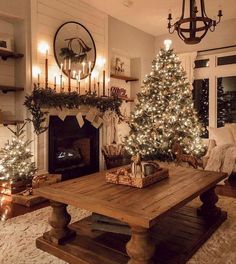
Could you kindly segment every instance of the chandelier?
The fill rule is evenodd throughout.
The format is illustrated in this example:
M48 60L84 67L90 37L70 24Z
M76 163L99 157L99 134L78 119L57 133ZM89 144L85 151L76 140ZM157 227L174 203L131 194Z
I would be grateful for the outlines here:
M216 25L220 22L223 15L221 10L218 11L218 19L217 21L208 17L205 10L205 5L204 0L189 0L189 10L190 16L186 17L185 15L187 7L185 1L183 0L182 9L182 14L179 20L172 24L171 25L172 16L171 12L168 16L168 25L169 33L172 34L176 31L181 39L187 44L197 44L202 40L209 30L212 32L215 30ZM196 2L199 1L200 13Z

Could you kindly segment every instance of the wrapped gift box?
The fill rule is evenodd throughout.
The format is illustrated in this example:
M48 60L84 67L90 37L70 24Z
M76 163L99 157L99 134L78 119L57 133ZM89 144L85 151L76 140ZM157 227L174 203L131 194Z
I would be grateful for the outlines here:
M35 195L30 195L26 196L22 194L15 194L13 195L12 196L12 202L18 204L28 207L30 207L43 202L47 201L46 199Z
M33 178L32 183L32 188L34 189L46 186L60 182L62 177L61 174L40 174L42 175L37 175Z

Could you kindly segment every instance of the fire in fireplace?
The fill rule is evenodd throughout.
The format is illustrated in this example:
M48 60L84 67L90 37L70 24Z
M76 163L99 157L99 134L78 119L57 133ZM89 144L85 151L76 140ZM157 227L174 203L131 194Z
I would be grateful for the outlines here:
M61 173L63 178L64 179L68 179L81 176L95 172L99 171L99 130L92 126L86 119L84 125L81 129L78 124L75 116L67 116L63 122L58 116L51 116L49 126L49 173Z

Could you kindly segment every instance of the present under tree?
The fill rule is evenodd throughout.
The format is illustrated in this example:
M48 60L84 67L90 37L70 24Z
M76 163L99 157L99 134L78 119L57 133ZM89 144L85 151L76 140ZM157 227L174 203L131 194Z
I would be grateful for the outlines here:
M142 158L150 158L150 156L165 160L169 160L173 159L171 149L174 142L179 142L185 153L199 156L203 153L203 148L200 137L203 131L203 127L199 120L193 105L192 92L192 88L187 81L186 74L182 68L180 60L173 50L169 48L169 44L167 41L165 49L161 49L159 53L154 60L152 64L152 72L144 78L144 85L141 91L138 95L138 102L131 116L130 123L130 133L125 142L126 148L132 155L140 154Z
M16 131L9 129L13 134L11 141L8 141L0 151L0 180L8 180L12 182L15 182L20 180L24 180L31 179L36 171L35 164L32 160L32 155L30 149L29 149L31 141L27 140L24 140L24 132L23 127L24 129L25 123L22 127L17 127Z

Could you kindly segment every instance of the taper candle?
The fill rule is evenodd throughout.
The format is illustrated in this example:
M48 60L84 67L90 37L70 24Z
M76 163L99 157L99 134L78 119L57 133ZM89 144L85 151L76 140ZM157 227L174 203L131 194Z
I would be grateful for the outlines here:
M71 90L71 70L69 67L68 74L68 91L70 94Z
M91 74L91 64L92 64L90 60L88 64L89 68L89 74Z
M60 76L60 92L64 91L61 89L63 88L62 85L62 73Z
M102 96L106 97L104 96L106 96L105 93L105 84L106 86L105 77L105 70L103 70L103 92Z
M91 94L91 72L89 75L89 94Z
M71 70L71 59L69 59L68 65L68 69Z
M40 86L40 73L38 73L38 89Z
M86 63L84 62L82 62L82 70L83 76L85 73L85 67Z
M48 88L48 50L46 50L45 66L45 88Z
M54 91L56 91L56 75L54 78Z

